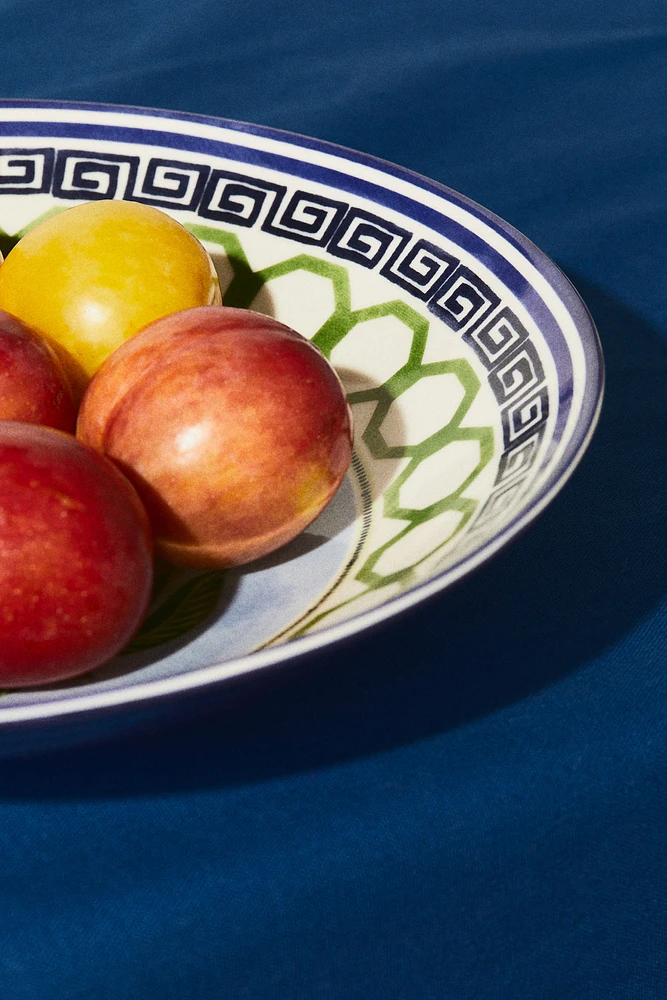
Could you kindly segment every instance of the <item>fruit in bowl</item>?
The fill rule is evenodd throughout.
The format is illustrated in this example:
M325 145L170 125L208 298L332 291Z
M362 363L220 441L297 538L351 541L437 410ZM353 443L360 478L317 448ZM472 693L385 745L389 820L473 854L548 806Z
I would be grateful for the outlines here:
M0 310L0 420L12 420L48 426L73 433L76 425L77 405L66 365L55 350L17 318Z
M154 529L156 551L178 567L211 568L244 564L276 549L297 536L317 517L339 488L350 463L352 451L352 415L338 376L320 351L305 338L274 319L248 310L219 307L203 307L182 311L156 321L115 351L100 368L84 394L76 431L81 440L111 458L134 484L146 507Z
M339 378L320 350L295 331L260 313L218 306L219 290L209 255L199 241L163 212L141 205L95 201L47 219L28 233L0 266L0 301L17 314L0 310L0 438L0 592L7 596L0 610L0 686L28 686L73 677L110 659L130 640L145 616L151 585L153 532L158 553L178 567L221 568L250 562L292 540L319 515L341 485L352 456L352 416ZM30 425L26 421L74 432L79 438ZM178 304L203 301L208 304L178 310ZM77 419L77 402L91 375Z
M326 143L252 125L143 109L0 100L4 182L0 196L0 240L5 248L48 214L68 218L67 206L91 200L150 203L182 222L218 259L228 305L247 307L270 302L274 316L312 338L345 378L358 428L358 452L348 481L314 530L321 542L293 546L287 559L266 560L259 572L231 573L223 592L221 572L169 576L151 615L142 651L121 660L77 690L10 695L0 700L0 730L19 723L171 698L285 661L385 620L451 585L485 562L535 519L564 484L589 442L599 411L603 380L601 351L588 313L560 270L511 227L464 197L411 172ZM192 609L205 606L213 613L187 644L170 640L191 630Z
M0 422L0 687L28 686L66 679L98 666L119 651L139 628L147 609L152 587L152 542L146 514L132 486L111 463L71 435L53 429L12 421Z
M174 219L154 207L134 202L102 200L85 203L55 214L28 232L12 249L0 267L0 308L19 318L44 337L61 345L72 357L78 367L80 384L84 385L106 357L122 343L151 321L181 309L220 302L220 288L212 261L202 244Z

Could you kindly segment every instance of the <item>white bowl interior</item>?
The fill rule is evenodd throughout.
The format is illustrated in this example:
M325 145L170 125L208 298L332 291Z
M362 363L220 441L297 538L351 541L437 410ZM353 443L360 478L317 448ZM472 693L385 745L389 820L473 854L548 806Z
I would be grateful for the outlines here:
M518 233L476 205L434 183L359 154L266 129L167 113L0 101L0 229L5 248L46 215L92 198L127 198L153 204L174 216L200 238L215 260L226 304L252 308L275 316L317 343L341 374L355 417L355 455L350 473L334 501L306 533L278 553L240 571L166 575L148 621L132 650L83 678L63 685L4 694L0 707L0 722L96 708L175 692L270 664L362 628L451 583L496 551L541 510L570 474L593 432L602 395L602 364L594 326L576 293L554 265Z

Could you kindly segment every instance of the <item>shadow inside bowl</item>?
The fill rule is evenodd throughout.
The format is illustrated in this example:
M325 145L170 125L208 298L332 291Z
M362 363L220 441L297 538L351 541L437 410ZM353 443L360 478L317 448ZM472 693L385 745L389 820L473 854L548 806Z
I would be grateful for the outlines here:
M323 767L385 751L457 729L532 696L592 663L595 658L628 635L667 595L667 522L664 516L667 467L657 459L667 434L667 343L632 311L585 281L571 276L591 311L600 333L607 364L607 393L600 424L587 455L563 491L530 529L482 568L428 602L373 629L235 685L222 686L139 710L86 721L86 731L59 732L62 741L107 736L108 742L88 746L84 754L74 748L4 762L0 775L0 796L9 799L72 799L143 795L211 787L236 786ZM2 754L12 753L12 733L3 733ZM114 725L120 730L133 724L138 729L111 737ZM13 753L28 745L15 739Z
M196 571L175 570L162 560L157 561L153 601L140 632L120 654L87 674L62 682L7 694L2 705L29 704L47 700L50 692L61 696L87 688L87 693L119 686L128 686L165 678L236 658L263 646L299 618L338 580L348 560L357 531L358 511L351 471L330 504L306 530L276 551L249 564L224 570Z

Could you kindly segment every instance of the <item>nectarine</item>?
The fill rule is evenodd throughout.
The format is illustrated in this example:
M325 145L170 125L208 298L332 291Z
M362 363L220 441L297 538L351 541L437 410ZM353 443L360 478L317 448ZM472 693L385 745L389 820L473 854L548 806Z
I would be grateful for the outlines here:
M60 344L75 358L88 378L114 349L151 321L177 310L220 302L220 288L212 262L203 245L179 223L157 208L135 202L99 200L72 207L41 222L15 245L0 267L0 307L23 320L37 332Z
M77 409L71 384L63 364L52 348L40 337L18 319L0 309L0 419L39 424L74 433L76 423Z
M0 421L0 687L26 686L61 680L88 671L111 657L125 645L141 625L150 598L153 572L151 536L146 514L132 486L110 462L72 436L53 429L10 421Z
M113 459L133 483L147 508L154 530L157 553L178 566L210 568L243 564L274 550L298 535L330 501L344 478L352 453L352 417L338 376L320 351L302 336L272 318L247 310L219 307L186 310L154 322L109 357L89 385L81 405L77 428L79 438Z

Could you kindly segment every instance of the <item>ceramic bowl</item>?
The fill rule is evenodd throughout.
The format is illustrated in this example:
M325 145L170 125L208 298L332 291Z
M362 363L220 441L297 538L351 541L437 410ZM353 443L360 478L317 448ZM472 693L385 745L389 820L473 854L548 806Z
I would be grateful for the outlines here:
M237 571L161 575L151 611L141 633L120 657L78 680L48 688L6 692L0 700L0 727L126 707L218 684L240 674L262 670L377 623L447 587L485 561L536 517L566 481L591 438L601 403L603 375L600 349L594 326L579 296L556 266L514 228L459 194L406 170L330 144L258 126L177 113L119 107L23 101L0 101L0 248L6 253L20 236L49 214L92 199L127 199L153 205L176 217L202 241L215 259L226 304L267 312L313 340L336 367L347 391L355 419L355 453L349 475L331 505L305 533L278 553Z

